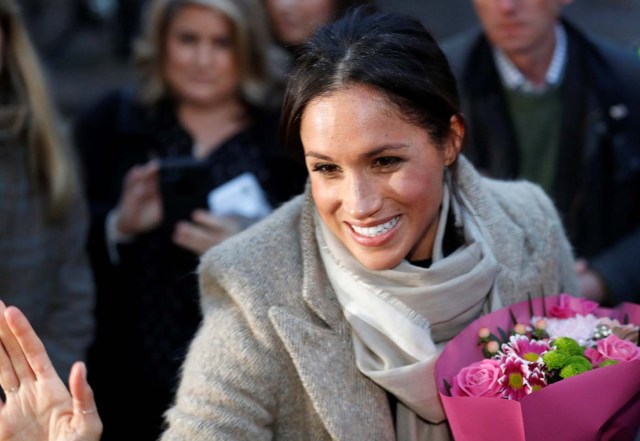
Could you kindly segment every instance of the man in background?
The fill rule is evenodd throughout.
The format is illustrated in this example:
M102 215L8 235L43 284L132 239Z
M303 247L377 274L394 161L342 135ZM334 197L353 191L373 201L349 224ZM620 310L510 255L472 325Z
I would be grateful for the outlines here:
M446 41L444 47L459 83L469 130L465 152L478 168L490 176L508 179L524 178L539 183L553 199L561 213L578 260L576 266L583 296L611 304L640 300L640 118L640 60L634 52L587 35L561 17L561 10L572 0L474 0L473 4L482 27Z

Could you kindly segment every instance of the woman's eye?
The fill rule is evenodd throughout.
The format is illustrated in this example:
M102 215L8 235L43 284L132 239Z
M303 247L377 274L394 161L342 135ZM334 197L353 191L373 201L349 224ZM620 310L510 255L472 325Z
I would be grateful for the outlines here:
M315 164L312 169L313 172L317 172L323 174L327 174L327 175L336 173L339 169L337 165L331 164Z
M196 35L189 33L182 33L178 35L178 40L183 44L190 44L194 43L198 41L198 37Z
M385 167L392 167L397 165L404 161L403 160L403 159L396 157L379 157L381 158L376 158L374 161L374 166Z
M226 38L223 37L219 38L215 38L212 42L215 47L222 48L228 48L232 47L232 43L230 38Z

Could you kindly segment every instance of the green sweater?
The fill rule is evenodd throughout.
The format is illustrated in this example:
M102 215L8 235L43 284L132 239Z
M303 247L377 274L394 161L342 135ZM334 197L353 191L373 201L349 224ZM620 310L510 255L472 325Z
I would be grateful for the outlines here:
M560 87L554 87L541 94L526 93L504 90L509 110L518 141L519 161L519 176L523 178L540 184L548 194L552 189L557 169L557 162L562 108Z

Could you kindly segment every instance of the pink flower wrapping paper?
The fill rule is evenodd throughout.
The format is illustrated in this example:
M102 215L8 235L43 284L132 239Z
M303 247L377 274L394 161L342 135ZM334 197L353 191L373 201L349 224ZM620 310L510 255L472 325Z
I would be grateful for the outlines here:
M476 397L452 397L447 394L444 379L450 384L461 369L484 358L478 343L478 330L485 326L495 333L497 328L510 329L513 324L509 309L520 322L528 322L530 315L528 301L524 301L480 317L469 325L446 345L435 366L436 383L455 441L478 441L502 439L513 441L565 441L634 440L640 426L640 360L621 363L592 370L547 386L517 401L498 398ZM640 305L627 303L614 308L597 308L592 313L599 317L607 317L621 321L626 317L630 323L640 324ZM560 296L532 299L534 314L540 316L543 310L542 303L543 299L547 310L559 306Z

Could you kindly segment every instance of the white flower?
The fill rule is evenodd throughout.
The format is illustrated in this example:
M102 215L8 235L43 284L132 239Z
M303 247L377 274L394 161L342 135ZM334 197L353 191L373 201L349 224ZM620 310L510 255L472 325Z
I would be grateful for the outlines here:
M551 339L562 337L568 337L577 341L580 345L584 345L591 339L594 329L598 324L600 319L592 314L585 315L577 315L572 318L546 318L547 324L546 331ZM541 318L539 317L532 317L532 324Z

